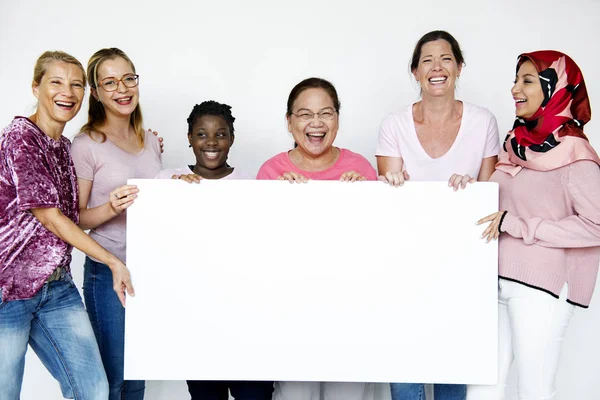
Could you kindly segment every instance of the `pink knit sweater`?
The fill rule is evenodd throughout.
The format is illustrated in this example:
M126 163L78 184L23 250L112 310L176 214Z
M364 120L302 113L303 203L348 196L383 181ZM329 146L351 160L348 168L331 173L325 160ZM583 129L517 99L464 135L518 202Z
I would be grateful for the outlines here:
M525 168L514 177L506 173L496 170L490 180L500 183L500 209L508 211L501 226L502 233L499 242L499 276L520 282L545 291L557 298L564 283L568 282L568 302L587 308L593 293L600 260L600 169L596 163L589 161L579 161L552 171L540 172Z

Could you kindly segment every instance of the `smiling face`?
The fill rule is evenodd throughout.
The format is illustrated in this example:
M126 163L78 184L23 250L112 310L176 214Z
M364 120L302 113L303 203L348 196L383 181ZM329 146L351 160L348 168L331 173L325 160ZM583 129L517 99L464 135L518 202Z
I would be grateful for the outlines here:
M292 115L287 117L288 123L288 128L299 148L304 154L316 157L324 155L330 150L336 137L339 123L339 117L335 110L333 102L330 96L324 89L318 88L311 88L305 90L300 93L294 102L292 111ZM315 113L312 119L307 119L306 114ZM317 116L320 112L321 117Z
M537 112L544 100L544 95L538 72L534 65L530 60L523 62L518 71L511 92L515 101L516 116L523 118L530 118Z
M52 61L47 64L46 71L39 82L33 82L32 87L34 95L38 100L38 107L37 114L40 114L41 118L48 119L61 124L65 124L73 118L78 112L82 103L85 91L84 74L79 66L61 61Z
M188 139L196 158L196 170L202 176L209 179L220 175L227 167L226 163L229 151L234 141L234 138L227 123L222 117L211 115L204 115L197 118L194 122L190 133L188 133Z
M423 97L430 96L435 96L454 95L454 91L456 80L459 76L463 66L458 64L452 50L450 43L442 39L433 41L428 42L422 45L417 68L412 71L421 88Z
M131 78L130 76L135 74L133 67L128 61L121 57L115 57L117 58L104 60L97 68L96 72L97 76L98 88L93 91L105 108L107 115L126 116L130 116L137 106L139 97L139 87L137 86L130 88L125 86L124 82L118 82L117 90L108 93L102 86L103 83L113 83L119 80Z

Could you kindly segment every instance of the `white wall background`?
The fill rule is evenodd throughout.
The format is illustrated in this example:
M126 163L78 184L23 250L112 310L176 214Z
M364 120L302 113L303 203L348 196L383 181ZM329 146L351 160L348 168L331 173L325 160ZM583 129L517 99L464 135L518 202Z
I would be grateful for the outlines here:
M421 35L433 29L447 29L461 42L467 64L461 76L457 98L487 107L497 116L502 138L512 124L514 114L510 91L516 57L521 52L543 49L558 49L571 55L583 70L593 106L600 101L600 55L596 41L600 36L600 1L596 0L521 0L487 1L469 0L410 2L383 0L276 1L272 0L186 1L153 2L105 0L101 2L66 0L59 1L0 1L0 125L6 126L15 115L31 115L35 102L30 89L34 61L46 49L60 49L69 52L85 63L98 48L115 46L124 50L134 61L141 76L140 91L146 126L160 131L166 142L164 167L194 162L186 140L186 119L194 104L210 99L232 104L236 123L236 141L230 157L232 164L253 174L265 160L293 144L284 119L286 98L293 85L309 76L321 76L335 83L342 103L341 125L336 144L364 154L374 163L377 126L386 113L418 99L418 90L407 70L413 46ZM568 330L557 380L559 399L590 400L600 398L600 385L595 381L600 374L600 305L594 300L590 309L577 311ZM22 399L59 399L58 386L30 352L27 363ZM186 398L186 388L182 382L148 382L147 399ZM77 118L67 125L65 135L72 137L86 119L87 100ZM585 128L593 144L600 148L599 122L593 121ZM78 252L73 262L74 275L81 282L82 256ZM508 399L516 399L514 375ZM389 393L382 385L379 398L386 399Z

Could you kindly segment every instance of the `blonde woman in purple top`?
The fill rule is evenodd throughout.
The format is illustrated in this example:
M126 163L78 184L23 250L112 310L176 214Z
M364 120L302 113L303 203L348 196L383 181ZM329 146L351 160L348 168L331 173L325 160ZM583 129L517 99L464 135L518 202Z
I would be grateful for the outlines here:
M73 246L107 264L112 271L113 279L110 286L117 292L115 296L124 304L124 290L133 295L129 273L124 264L79 229L78 189L70 149L70 142L62 134L64 127L79 111L85 91L86 79L84 70L79 61L64 52L55 51L42 54L36 62L32 86L38 105L36 112L28 118L18 117L0 133L0 369L0 400L18 400L23 378L26 351L29 344L49 371L59 381L64 398L105 400L108 395L108 384L92 328L70 273L71 251Z
M115 48L98 50L88 61L87 75L91 90L89 101L88 121L73 142L73 159L76 169L80 192L80 226L90 230L90 236L112 252L125 263L126 211L137 196L137 188L126 184L129 178L153 178L161 169L161 155L159 143L156 137L142 128L142 116L139 101L139 77L132 62L122 50ZM144 398L144 381L124 381L124 337L125 311L111 290L112 273L108 266L96 257L86 257L84 269L84 295L86 306L98 343L110 387L110 400L132 399L139 400Z

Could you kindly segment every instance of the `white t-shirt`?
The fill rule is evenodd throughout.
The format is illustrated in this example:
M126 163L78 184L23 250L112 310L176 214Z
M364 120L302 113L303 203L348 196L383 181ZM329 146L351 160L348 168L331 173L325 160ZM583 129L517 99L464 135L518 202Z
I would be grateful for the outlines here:
M155 179L170 179L174 175L178 175L191 174L194 172L187 165L179 168L166 169L159 172L155 177ZM232 173L220 179L230 179L237 180L250 179L254 178L235 168Z
M405 168L413 181L447 181L452 174L469 175L476 178L479 173L483 159L498 155L500 147L499 133L496 120L493 114L485 108L463 102L463 111L461 123L456 139L448 151L442 156L438 158L432 158L425 152L418 139L413 118L412 105L390 114L382 121L379 132L376 156L403 157Z

